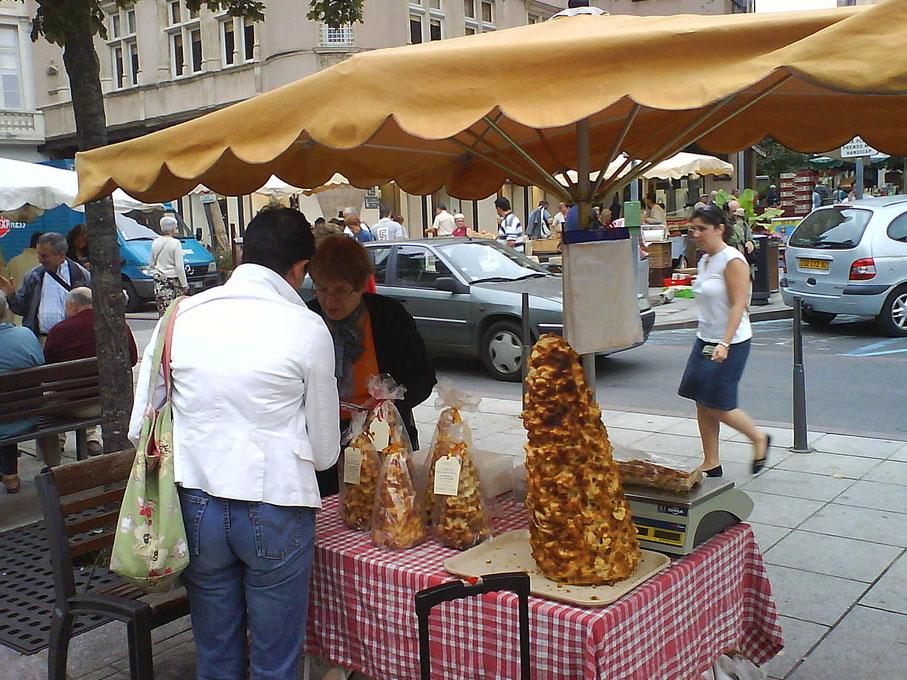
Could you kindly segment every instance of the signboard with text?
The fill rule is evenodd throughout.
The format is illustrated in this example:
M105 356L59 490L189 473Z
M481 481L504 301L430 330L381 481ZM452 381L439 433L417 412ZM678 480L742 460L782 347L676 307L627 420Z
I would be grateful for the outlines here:
M840 151L841 158L855 158L875 155L879 153L877 150L867 144L859 137L856 137L842 147Z

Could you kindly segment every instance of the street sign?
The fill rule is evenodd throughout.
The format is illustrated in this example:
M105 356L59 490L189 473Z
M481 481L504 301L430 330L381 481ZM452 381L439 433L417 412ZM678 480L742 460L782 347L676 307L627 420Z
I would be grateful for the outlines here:
M200 195L200 200L202 204L212 204L217 202L216 194L212 193L204 193Z
M840 154L841 158L855 158L875 155L879 153L877 150L867 144L859 137L857 137L841 147Z

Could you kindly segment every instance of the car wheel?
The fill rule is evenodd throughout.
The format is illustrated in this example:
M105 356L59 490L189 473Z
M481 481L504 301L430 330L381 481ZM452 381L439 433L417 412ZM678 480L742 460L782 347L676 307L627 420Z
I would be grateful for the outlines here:
M140 311L144 302L139 296L133 284L127 279L122 279L122 288L124 296L126 300L126 305L125 310L130 313Z
M521 380L522 351L521 346L521 329L517 323L508 321L499 321L491 325L485 333L482 340L482 358L488 372L496 379L505 381L516 382Z
M907 286L902 286L893 290L886 300L877 319L877 324L880 330L887 335L897 337L907 337Z
M826 325L832 321L836 317L835 313L822 312L813 310L808 310L804 309L802 312L802 317L805 322L811 325L822 326Z

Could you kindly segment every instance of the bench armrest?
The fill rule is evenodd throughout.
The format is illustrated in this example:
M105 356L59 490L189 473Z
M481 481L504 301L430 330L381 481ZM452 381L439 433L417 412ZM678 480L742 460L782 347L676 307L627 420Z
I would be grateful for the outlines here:
M70 597L67 601L71 613L94 613L103 614L113 619L125 622L131 621L144 616L150 616L152 610L148 603L141 601L112 595L87 593Z

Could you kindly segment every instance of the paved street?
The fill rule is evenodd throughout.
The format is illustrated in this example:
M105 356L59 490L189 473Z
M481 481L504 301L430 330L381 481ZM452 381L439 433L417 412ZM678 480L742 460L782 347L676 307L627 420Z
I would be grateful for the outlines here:
M843 317L825 328L804 326L804 339L809 428L816 430L902 439L907 439L907 423L896 387L907 382L907 338L889 338L879 335L873 323L853 317ZM695 333L694 329L654 330L645 346L598 360L598 397L603 407L691 417L695 412L692 403L675 394ZM755 322L753 346L740 389L742 407L758 421L791 426L792 320ZM479 363L460 360L437 359L438 372L465 383L477 393L515 399L520 393L520 385L503 383L487 378Z

